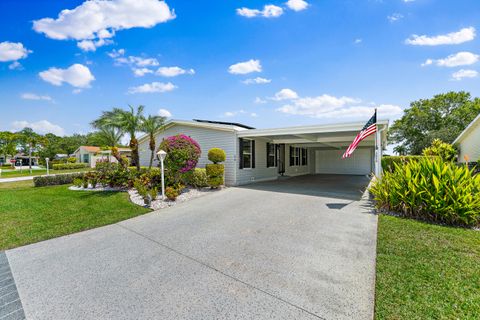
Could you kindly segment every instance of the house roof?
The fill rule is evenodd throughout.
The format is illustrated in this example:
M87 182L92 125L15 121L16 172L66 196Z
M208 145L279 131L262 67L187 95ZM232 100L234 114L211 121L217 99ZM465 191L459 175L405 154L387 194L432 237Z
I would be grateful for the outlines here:
M99 152L101 150L100 147L92 146L81 146L78 148L81 148L85 150L85 151L92 152Z
M229 131L233 132L247 130L247 126L241 124L235 123L224 122L204 120L178 120L172 119L167 122L162 128L161 130L164 130L176 125L181 125L195 127L205 128L222 131ZM140 142L148 138L147 133L138 139Z
M468 133L474 130L477 126L478 124L480 127L480 113L462 132L454 141L453 144L459 143L464 138L465 138Z
M217 124L233 126L239 127L247 129L254 129L256 128L239 123L233 122L229 122L217 121L207 120L193 119L193 121L204 123Z

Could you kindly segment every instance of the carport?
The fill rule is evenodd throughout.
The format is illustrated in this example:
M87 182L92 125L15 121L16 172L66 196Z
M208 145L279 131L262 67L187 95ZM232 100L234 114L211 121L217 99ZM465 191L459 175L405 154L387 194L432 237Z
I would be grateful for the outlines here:
M378 175L381 171L381 158L382 150L386 143L388 121L377 121L378 131L361 142L351 158L342 159L342 155L366 123L362 122L278 128L272 129L256 129L241 131L236 134L241 141L248 140L255 140L257 151L262 156L262 150L258 150L258 146L267 143L267 149L273 145L274 154L266 154L267 162L269 156L274 157L278 171L269 171L270 175L276 175L270 179L267 175L257 169L250 172L246 179L243 171L236 176L241 176L245 182L249 177L250 181L271 180L284 175L291 176L319 174L352 175L368 175L372 173ZM303 168L298 168L299 161ZM305 159L297 159L302 157L308 157ZM266 161L261 158L260 162Z

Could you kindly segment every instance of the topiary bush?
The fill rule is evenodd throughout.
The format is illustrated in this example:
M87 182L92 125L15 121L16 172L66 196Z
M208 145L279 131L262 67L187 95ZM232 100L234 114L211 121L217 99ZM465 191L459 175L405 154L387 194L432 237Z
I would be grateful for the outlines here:
M64 170L75 169L88 168L89 166L88 164L84 163L64 163L60 164L53 164L52 167L55 170Z
M164 162L165 168L165 175L169 181L176 184L180 182L183 175L191 171L196 167L199 158L201 154L201 150L199 144L191 138L182 134L165 138L160 145L158 150L163 150L167 152L167 155Z
M83 173L72 173L68 174L63 174L44 176L38 176L33 178L34 186L36 187L40 187L57 185L72 184L75 178L76 179L83 179Z
M402 164L395 163L394 171L385 171L382 179L374 182L370 190L373 194L378 208L385 210L398 212L404 216L452 225L469 226L480 226L480 175L474 176L472 171L466 166L458 166L454 163L437 158L424 158L417 161L412 161Z
M224 165L218 163L224 161L226 157L225 152L221 149L217 148L213 148L208 151L209 160L215 163L213 164L207 164L206 166L207 182L211 188L217 188L224 184Z
M226 159L226 154L224 150L220 148L213 148L208 151L208 159L215 164L222 162L224 162Z

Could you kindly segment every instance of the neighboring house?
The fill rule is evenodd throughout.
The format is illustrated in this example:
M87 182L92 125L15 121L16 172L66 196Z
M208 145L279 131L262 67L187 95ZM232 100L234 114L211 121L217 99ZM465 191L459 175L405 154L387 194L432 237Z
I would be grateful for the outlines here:
M185 134L198 142L202 151L197 167L204 167L208 163L207 154L209 149L216 147L224 149L227 155L225 163L225 181L227 185L242 185L257 181L276 180L280 175L292 176L319 173L338 174L367 175L375 171L376 166L380 167L380 161L375 161L375 134L362 141L352 157L344 160L340 157L366 123L355 123L292 127L269 129L255 129L241 124L223 122L199 120L188 121L182 120L170 120L156 136L157 149L164 138L179 134ZM148 166L151 152L149 148L149 138L145 135L139 139L140 165ZM378 124L381 131L378 135L381 141L378 145L379 151L386 142L386 130L389 121L380 121ZM154 165L158 167L158 160L155 159Z
M59 160L68 159L69 157L69 155L67 154L55 154L54 159L55 160Z
M118 161L111 154L111 150L103 150L99 147L91 146L80 146L74 153L73 157L77 158L77 163L88 163L92 168L95 167L97 161L102 161L109 160L114 163ZM122 156L125 156L130 159L131 157L131 150L128 148L118 148L119 152Z
M479 162L480 158L480 113L452 143L458 145L459 149L459 154L458 161L462 163L465 162Z

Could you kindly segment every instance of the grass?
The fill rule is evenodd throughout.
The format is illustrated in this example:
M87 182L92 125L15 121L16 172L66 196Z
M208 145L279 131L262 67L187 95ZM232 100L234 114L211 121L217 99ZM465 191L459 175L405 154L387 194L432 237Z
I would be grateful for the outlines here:
M377 258L376 303L376 319L478 319L480 312L480 231L435 225L412 220L382 215L379 218Z
M32 170L32 174L31 175L28 169L24 169L22 173L20 170L10 171L6 172L2 172L0 178L11 178L16 177L31 176L46 175L47 172L46 169L42 169ZM49 170L49 174L56 174L67 173L78 172L89 171L93 169L91 168L79 168L79 169L57 170L52 170L54 169Z
M114 223L149 212L149 210L133 204L129 201L127 193L116 192L68 191L68 185L32 188L32 181L23 182L0 183L0 250L8 249L101 226Z

